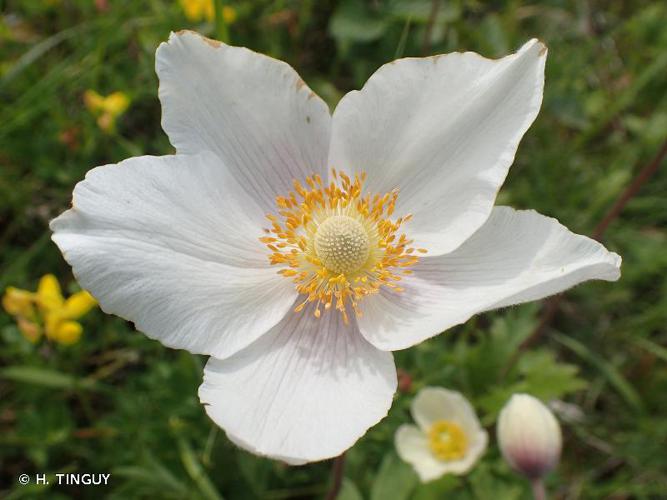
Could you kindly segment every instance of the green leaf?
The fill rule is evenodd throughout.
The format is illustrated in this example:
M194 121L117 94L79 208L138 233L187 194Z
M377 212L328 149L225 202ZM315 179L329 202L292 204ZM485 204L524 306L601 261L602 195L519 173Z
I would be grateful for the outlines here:
M574 365L558 362L553 352L546 351L532 351L525 354L519 361L519 371L523 375L528 391L536 397L546 400L558 398L570 393L578 391L586 387L587 383L577 376L579 368Z
M362 2L348 1L342 4L335 12L328 27L331 34L338 42L343 44L351 42L367 43L379 39L385 32L388 27L388 22L384 19L372 15Z
M630 407L637 411L643 411L643 403L638 393L634 388L622 375L614 366L595 354L585 345L571 337L556 333L553 336L557 341L571 350L600 371L601 373L623 398Z
M521 392L528 393L543 400L555 399L580 390L587 386L587 382L578 377L578 368L574 365L558 362L553 352L542 350L525 352L517 363L516 378L503 385L493 386L478 402L485 414L482 420L486 426L494 423L498 413L512 394Z
M404 500L408 498L417 484L417 476L410 466L404 462L393 452L389 452L384 457L377 475L371 489L371 500L384 500L388 499L397 500Z
M642 338L636 338L632 340L635 344L641 347L655 356L659 358L663 361L667 362L667 349L653 342L648 339Z
M461 362L461 368L465 371L467 382L472 393L482 393L488 389L490 380L496 381L501 379L508 364L521 344L533 331L536 323L535 315L536 309L534 305L530 305L507 310L501 317L495 318L491 326L489 334L482 335L478 343L473 346L463 350L464 356Z
M133 465L114 467L111 472L113 477L125 478L134 482L136 487L148 487L150 491L161 492L161 494L166 496L168 491L168 498L181 498L188 494L188 488L180 481L176 478L161 464L155 461L155 463L144 466Z
M77 378L67 374L58 371L42 368L30 366L14 366L0 370L0 377L18 382L32 384L50 388L63 389L73 389L77 388L86 389L91 389L98 388L98 384L94 380L83 378Z
M256 497L260 498L264 497L267 489L268 483L271 477L272 465L269 461L263 459L242 450L236 452L236 464L239 474L245 481Z
M484 463L479 463L468 477L469 484L474 494L474 498L481 500L491 499L514 500L519 500L522 496L522 486L513 482L509 482L494 473L488 465Z
M439 479L418 485L414 495L412 496L411 500L440 500L444 498L458 498L458 496L453 494L453 490L460 488L461 484L459 477L451 475L445 475Z
M360 492L356 485L349 478L344 478L342 484L341 489L336 499L337 500L363 500L363 497Z
M204 499L211 500L222 500L222 496L220 495L195 454L190 444L183 434L182 424L179 420L171 419L170 423L176 439L181 461L186 471L197 487Z

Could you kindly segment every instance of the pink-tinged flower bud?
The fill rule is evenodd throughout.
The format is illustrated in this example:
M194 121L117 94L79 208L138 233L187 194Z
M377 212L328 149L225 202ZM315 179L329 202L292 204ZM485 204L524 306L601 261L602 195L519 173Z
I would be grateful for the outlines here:
M562 444L562 439L560 425L550 410L540 401L534 397L527 394L514 394L501 411L497 425L497 437L501 451L506 461L517 471L532 479L540 478L553 469L559 461Z

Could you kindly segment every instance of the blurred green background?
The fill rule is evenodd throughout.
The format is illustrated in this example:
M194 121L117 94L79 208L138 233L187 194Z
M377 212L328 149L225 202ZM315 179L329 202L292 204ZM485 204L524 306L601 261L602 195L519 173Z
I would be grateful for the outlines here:
M544 104L537 120L524 138L498 202L556 217L574 231L589 235L640 169L656 155L667 135L667 3L658 1L465 1L461 0L279 1L250 0L218 5L218 19L176 1L28 0L0 2L0 291L10 285L34 291L41 275L55 273L68 293L78 290L69 269L51 240L47 222L69 205L73 186L92 167L143 154L165 155L174 152L161 128L154 62L155 47L173 30L187 28L287 60L333 108L343 93L360 87L375 69L394 58L470 49L491 58L506 55L534 36L549 46ZM410 420L408 407L413 394L424 385L440 385L464 392L492 432L498 410L513 391L525 391L554 402L565 436L562 464L546 481L553 498L666 499L667 483L667 176L663 165L611 224L602 239L609 249L623 255L622 279L616 283L588 283L566 293L543 335L529 349L516 350L538 325L544 306L538 303L486 314L414 348L396 353L402 383L389 417L370 431L348 454L341 499L530 499L528 486L502 462L494 438L484 458L466 478L446 477L423 486L395 454L392 437L397 426ZM0 311L0 498L198 498L259 499L322 498L330 484L330 462L294 467L250 455L234 447L206 417L196 395L205 358L166 348L134 331L128 323L95 310L82 319L84 334L79 342L68 346L44 339L32 344L22 335L12 317ZM111 484L105 489L17 484L19 473L111 472ZM101 98L118 91L115 102Z

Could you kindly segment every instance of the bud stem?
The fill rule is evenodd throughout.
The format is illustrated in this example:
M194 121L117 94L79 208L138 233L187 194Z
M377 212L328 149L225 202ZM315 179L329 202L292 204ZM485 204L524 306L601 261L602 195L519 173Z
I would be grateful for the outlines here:
M531 484L533 493L534 500L546 500L547 498L544 483L540 477L535 479L531 480Z
M339 493L342 486L343 477L344 473L345 457L345 451L341 455L333 459L331 477L331 485L329 490L326 495L325 500L335 500Z

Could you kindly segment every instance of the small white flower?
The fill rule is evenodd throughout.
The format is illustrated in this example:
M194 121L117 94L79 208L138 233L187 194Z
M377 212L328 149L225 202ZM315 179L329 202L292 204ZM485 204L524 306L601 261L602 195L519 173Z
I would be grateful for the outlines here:
M395 437L395 445L399 456L405 461L411 464L423 482L434 480L447 473L458 475L465 474L470 470L485 451L488 439L486 431L482 428L473 408L470 404L460 393L437 387L428 387L421 390L412 402L411 411L413 418L418 425L404 424L397 431Z
M550 410L539 400L529 394L514 394L501 411L497 424L497 438L504 458L513 468L527 477L533 479L540 478L553 469L559 461L562 444L562 439L560 425Z
M168 346L210 355L199 394L208 414L235 443L253 452L297 464L339 455L388 413L396 386L396 372L391 351L410 347L484 311L549 296L589 279L617 280L621 259L590 238L573 234L555 220L532 212L492 206L522 137L538 113L541 102L546 48L536 40L529 41L515 54L493 61L470 52L399 60L381 67L360 91L349 92L332 113L287 64L245 49L217 43L192 32L179 32L161 45L156 53L163 126L178 154L160 157L144 156L93 169L74 190L73 207L52 222L53 236L83 287L97 298L103 310L133 321L138 329Z

